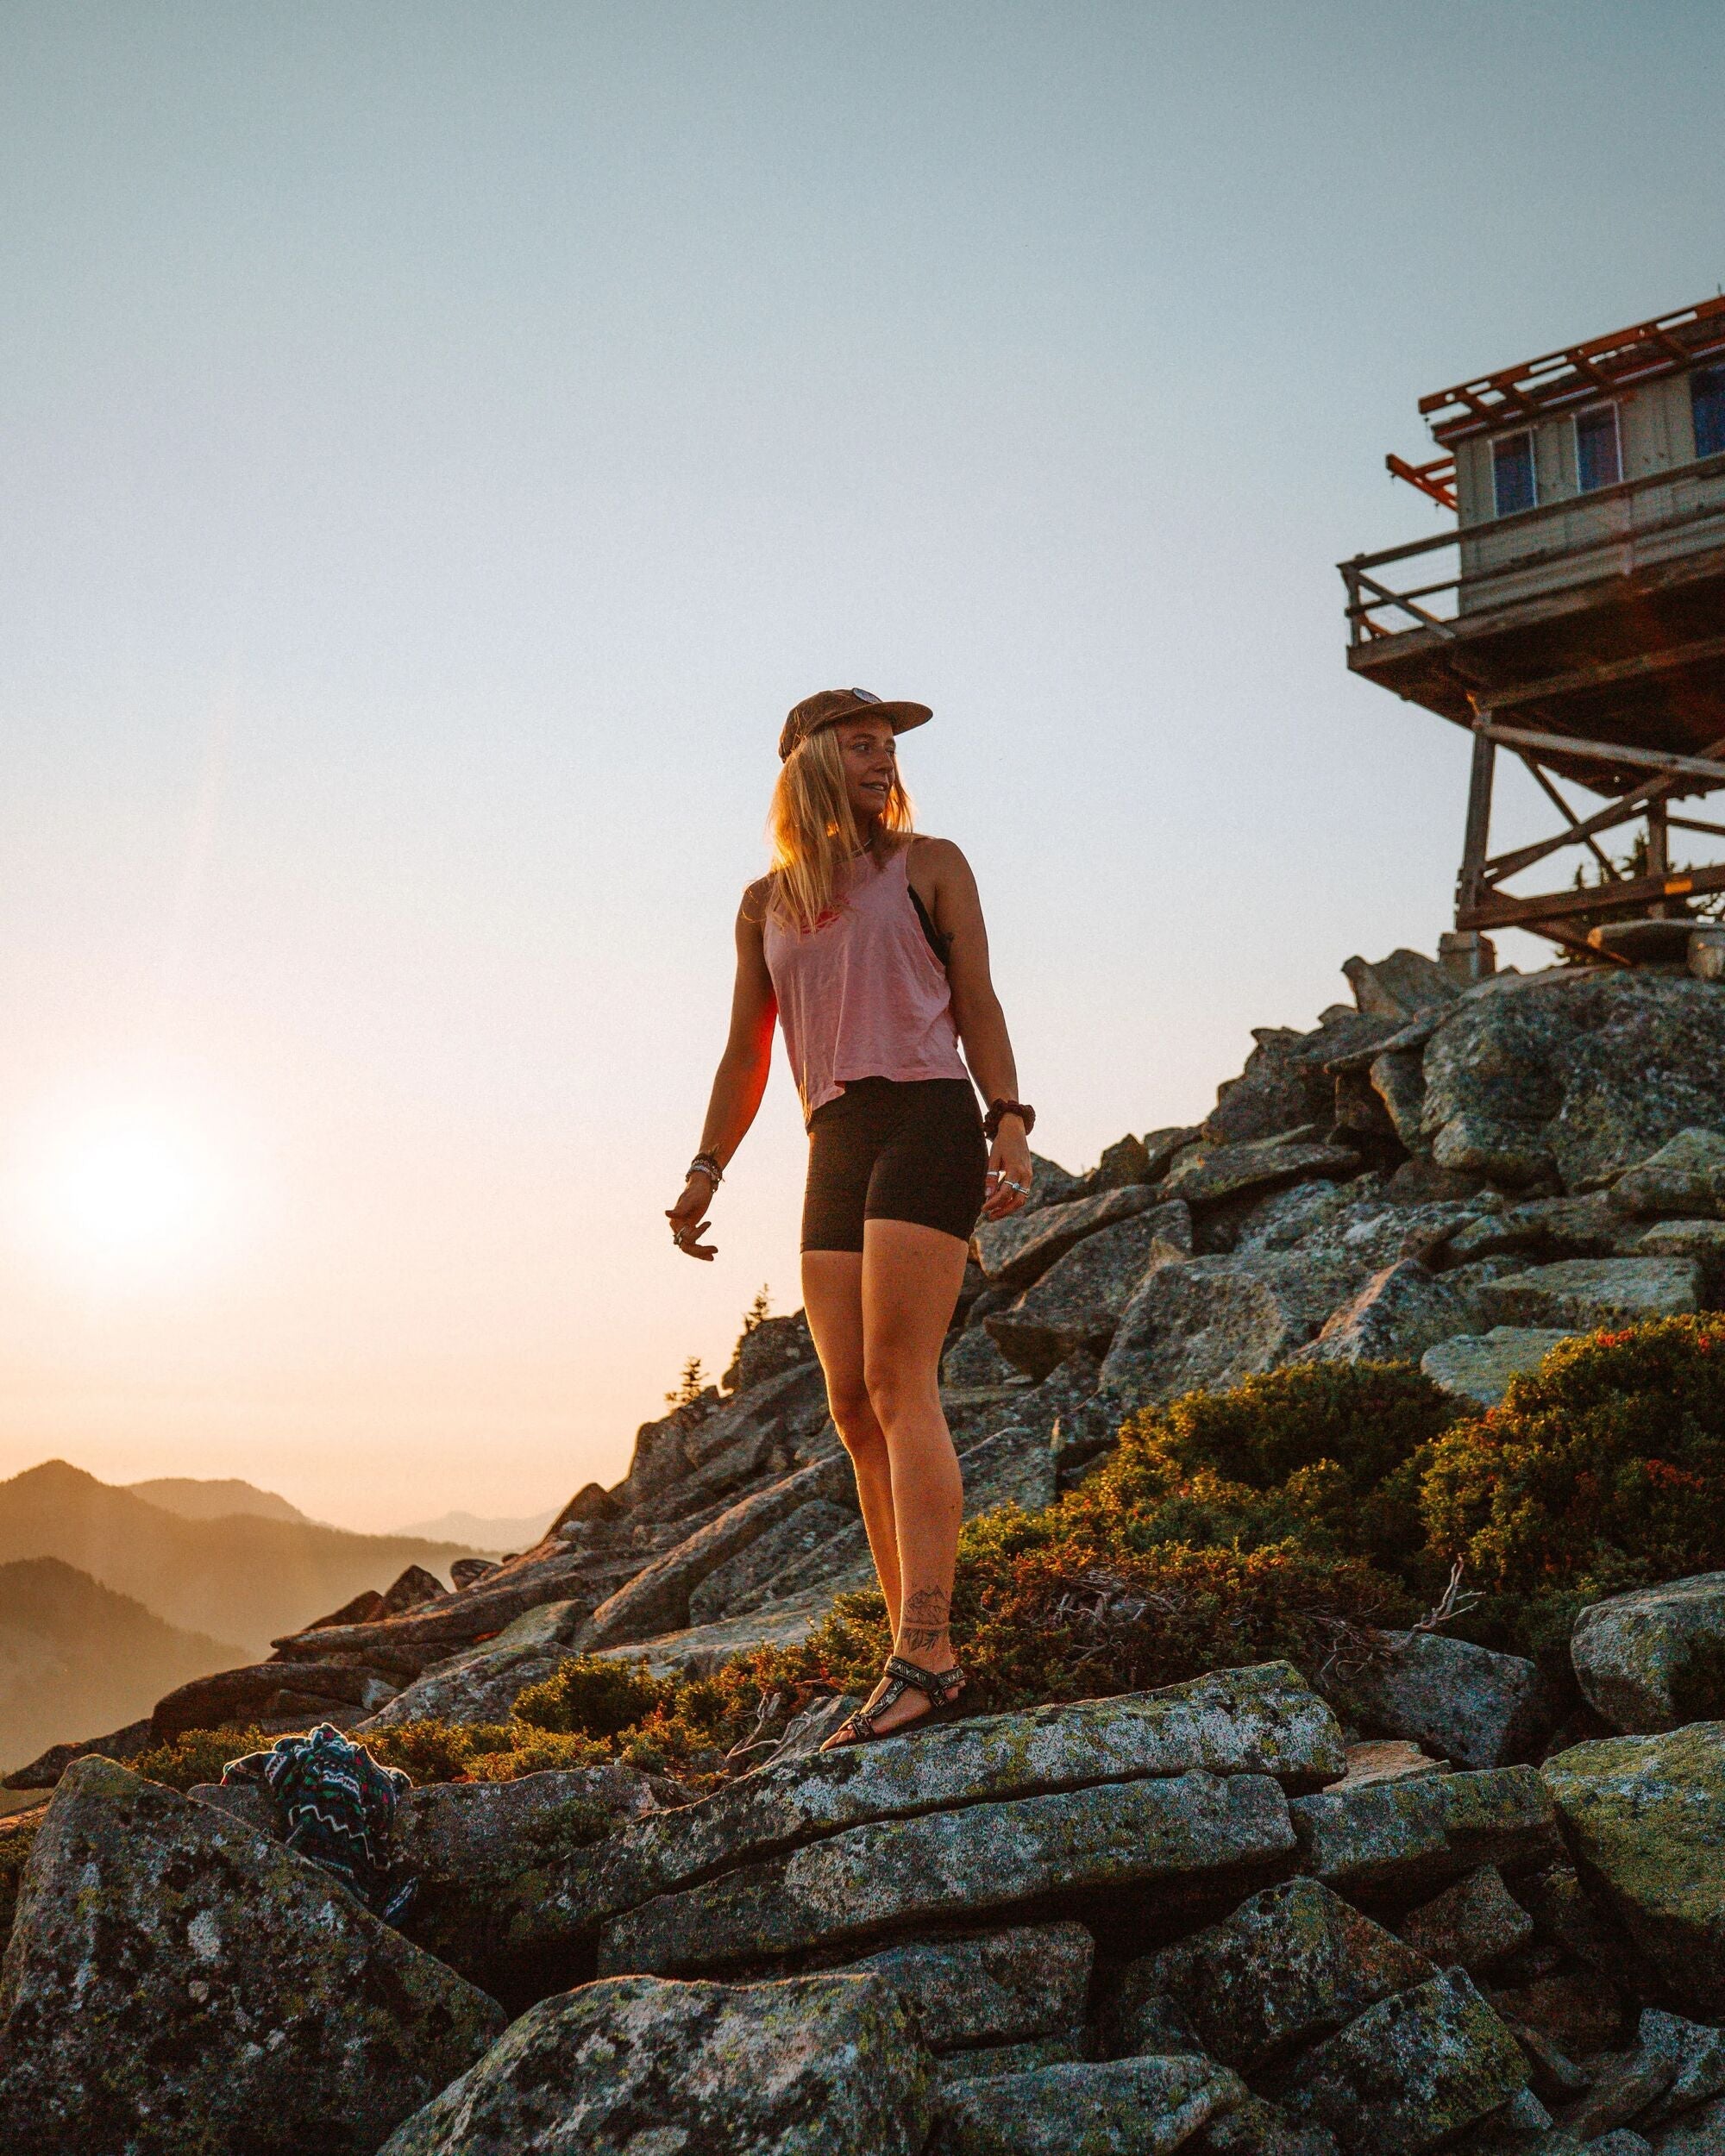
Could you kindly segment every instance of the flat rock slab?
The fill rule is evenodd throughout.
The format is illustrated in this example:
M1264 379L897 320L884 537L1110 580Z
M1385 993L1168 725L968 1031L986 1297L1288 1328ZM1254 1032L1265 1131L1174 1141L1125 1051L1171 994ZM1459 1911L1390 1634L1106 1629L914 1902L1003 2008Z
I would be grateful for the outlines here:
M1643 2122L1648 2127L1657 2126L1725 2091L1725 2029L1697 2024L1659 2009L1649 2009L1641 2013L1638 2033L1643 2052L1670 2061L1674 2071L1659 2103Z
M739 1616L682 1628L649 1639L596 1651L601 1658L644 1662L653 1675L709 1676L737 1655L762 1645L796 1645L806 1640L829 1613L839 1582L812 1590L784 1601L764 1606Z
M1447 1246L1451 1262L1459 1263L1502 1253L1540 1253L1550 1259L1633 1255L1641 1249L1642 1228L1612 1205L1604 1194L1595 1193L1584 1197L1539 1199L1477 1217L1451 1237ZM1650 1255L1688 1254L1651 1251Z
M574 1925L618 1913L667 1890L866 1823L1066 1789L1189 1773L1269 1775L1293 1791L1320 1786L1346 1772L1346 1752L1337 1719L1290 1664L1277 1661L1209 1675L1154 1691L963 1720L919 1734L768 1765L700 1802L629 1824L609 1844L574 1865L546 1921Z
M1579 1869L1596 1881L1636 1943L1653 1963L1677 2000L1705 2017L1725 2017L1725 1723L1713 1720L1659 1734L1603 1739L1578 1745L1547 1760L1540 1771L1562 1819Z
M792 1590L819 1586L859 1548L866 1550L866 1537L856 1513L821 1498L806 1503L709 1575L691 1592L689 1618L696 1625L720 1620L785 1598L775 1588L779 1580L788 1574Z
M1325 1322L1317 1339L1301 1350L1297 1359L1305 1362L1353 1363L1363 1361L1413 1361L1434 1344L1465 1331L1474 1320L1472 1299L1413 1257L1404 1257L1373 1275Z
M1277 1277L1265 1277L1231 1256L1210 1256L1157 1266L1145 1275L1123 1313L1100 1371L1101 1391L1115 1403L1116 1420L1142 1403L1174 1399L1194 1388L1221 1389L1276 1366L1307 1339L1339 1297L1323 1293L1324 1310L1314 1317L1301 1306L1311 1275L1295 1261L1283 1260ZM1337 1290L1345 1294L1352 1282L1343 1278Z
M1234 2109L1213 2118L1192 2141L1193 2156L1339 2156L1339 2146L1333 2135L1321 2127L1297 2124L1276 2104L1255 2095Z
M1047 2065L1081 2061L1088 2056L1083 2028L1061 2034L1013 2043L981 2046L936 2055L934 2063L938 2085L958 2080L1022 2073Z
M1047 1433L1011 1419L981 1442L961 1448L958 1457L963 1488L963 1518L969 1521L1007 1503L1016 1504L1032 1513L1053 1502L1057 1494L1057 1469Z
M1502 1325L1585 1331L1694 1312L1699 1308L1703 1282L1699 1263L1688 1258L1630 1257L1566 1260L1487 1283L1477 1291L1480 1306L1488 1318Z
M1394 1993L1423 1983L1435 1973L1432 1962L1314 1879L1295 1879L1249 1897L1226 1921L1126 1968L1110 2016L1108 2049L1131 2053L1177 2048L1182 2030L1195 2048L1246 2075L1255 2075Z
M982 1325L1011 1363L1039 1382L1070 1353L1106 1344L1142 1275L1151 1264L1191 1255L1191 1225L1189 1208L1177 1201L1150 1208L1083 1238L1005 1311L989 1313Z
M1421 2156L1515 2098L1527 2084L1530 2071L1515 2039L1463 1971L1451 1969L1427 1983L1389 1997L1306 2054L1296 2065L1283 2101L1290 2113L1333 2131L1346 2156Z
M1344 1892L1397 1897L1427 1892L1485 1863L1517 1870L1562 1862L1564 1852L1552 1800L1538 1771L1521 1765L1484 1772L1446 1774L1331 1789L1296 1800L1289 1808L1300 1848L1302 1869Z
M1408 1946L1438 1966L1459 1965L1474 1973L1532 1941L1534 1932L1534 1920L1509 1894L1496 1867L1484 1865L1405 1917L1400 1933Z
M317 1868L238 1821L94 1756L75 1763L62 1780L34 1841L0 1984L0 2147L36 2152L174 2156L204 2148L229 2156L302 2156L309 2149L368 2156L393 2127L478 2059L505 2026L497 2003L377 1920Z
M591 1610L588 1603L568 1599L541 1605L508 1624L495 1639L436 1664L399 1692L361 1727L368 1729L427 1719L458 1724L506 1721L521 1692L551 1675L571 1652Z
M691 1595L696 1586L812 1500L844 1502L855 1489L848 1458L840 1457L817 1460L777 1483L745 1497L649 1564L599 1606L581 1633L580 1645L585 1651L658 1636L688 1624Z
M911 2006L924 2045L936 2052L963 2046L1013 2046L1076 2028L1084 2019L1095 1946L1091 1934L1079 1923L1057 1922L1019 1927L957 1937L906 1942L847 1965L850 1971L878 1974Z
M1285 1796L1269 1777L1244 1774L1224 1779L1197 1772L1171 1777L1109 1784L862 1826L778 1858L653 1901L612 1922L599 1942L599 1966L604 1972L698 1971L760 1960L877 1934L1038 1902L1048 1896L1245 1873L1287 1854L1294 1845Z
M308 1659L298 1662L274 1661L223 1670L183 1683L158 1701L152 1716L152 1743L166 1745L189 1731L218 1728L225 1724L281 1726L284 1717L300 1716L308 1723L333 1716L349 1720L354 1708L363 1714L380 1708L392 1696L397 1687L373 1670Z
M1416 1744L1399 1739L1365 1739L1349 1746L1347 1773L1336 1789L1346 1789L1421 1777L1446 1771L1447 1761L1425 1753Z
M1681 1131L1698 1126L1725 1127L1725 997L1711 984L1636 969L1564 968L1479 987L1452 1006L1424 1051L1422 1132L1439 1165L1484 1171L1502 1183L1524 1181L1555 1168L1565 1189L1575 1194L1609 1184Z
M1088 1196L1017 1213L998 1222L983 1222L975 1233L975 1244L982 1269L990 1284L1026 1288L1085 1237L1165 1201L1162 1190L1136 1184L1110 1189Z
M1577 1334L1571 1329L1504 1325L1494 1326L1488 1332L1461 1334L1428 1348L1421 1358L1421 1369L1435 1384L1461 1399L1487 1407L1500 1403L1512 1379L1538 1369L1552 1349Z
M424 1949L487 1989L506 1977L517 1927L533 1932L521 1921L572 1853L598 1842L624 1821L658 1811L647 1777L619 1763L532 1774L509 1782L433 1783L405 1793L396 1813L395 1846L398 1865L420 1883L402 1927Z
M1294 1181L1353 1175L1362 1165L1358 1156L1348 1148L1330 1145L1311 1134L1296 1131L1252 1142L1204 1147L1182 1159L1159 1187L1164 1196L1181 1198L1192 1206L1201 1206Z
M1725 1138L1716 1128L1692 1127L1679 1131L1653 1154L1618 1177L1612 1193L1614 1203L1625 1211L1640 1216L1718 1217L1725 1212Z
M273 1639L272 1645L292 1658L326 1658L346 1654L389 1654L441 1647L446 1656L498 1633L516 1618L545 1603L581 1595L588 1557L559 1544L549 1544L504 1566L473 1587L398 1617L342 1625L323 1626Z
M1068 2064L1002 2078L966 2079L942 2087L931 2156L1166 2156L1213 2117L1245 2102L1248 2093L1236 2076L1199 2056L1137 2058L1101 2065Z
M1432 1632L1389 1632L1380 1634L1381 1650L1361 1667L1324 1678L1325 1694L1345 1718L1375 1733L1412 1740L1471 1771L1494 1768L1528 1759L1557 1726L1564 1708L1561 1698L1533 1662Z
M1725 1571L1692 1576L1609 1598L1583 1609L1571 1633L1571 1658L1582 1691L1602 1718L1620 1732L1652 1734L1725 1714Z
M1725 2156L1725 2098L1721 2098L1678 2119L1659 2136L1659 2156Z
M600 1982L544 2000L523 2015L483 2059L394 2133L380 2156L919 2156L930 2124L930 2069L897 1996L878 1979L847 1974L748 1986L667 1983L640 1976Z
M1637 1255L1691 1257L1702 1264L1709 1288L1716 1288L1725 1261L1725 1220L1675 1219L1659 1222L1640 1234L1635 1246Z

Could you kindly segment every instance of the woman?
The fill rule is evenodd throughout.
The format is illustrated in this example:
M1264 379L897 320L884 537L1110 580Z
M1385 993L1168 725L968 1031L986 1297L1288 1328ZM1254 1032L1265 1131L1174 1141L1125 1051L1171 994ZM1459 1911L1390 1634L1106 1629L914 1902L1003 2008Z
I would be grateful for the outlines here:
M1031 1188L1030 1110L1019 1102L1013 1052L989 974L986 931L973 876L951 842L916 836L896 761L895 735L932 717L929 708L852 690L822 692L794 707L783 728L770 821L774 869L744 893L736 923L737 967L729 1038L715 1080L699 1150L669 1221L679 1249L710 1262L714 1248L699 1242L716 1187L756 1115L768 1079L775 1017L781 1023L812 1143L801 1236L803 1299L834 1422L854 1466L862 1518L891 1620L894 1652L870 1699L828 1742L862 1743L957 1708L966 1680L950 1646L949 1616L963 1500L961 1476L938 1395L938 1363L978 1215L998 1219L1022 1206ZM971 1074L991 1104L986 1121L979 1111Z

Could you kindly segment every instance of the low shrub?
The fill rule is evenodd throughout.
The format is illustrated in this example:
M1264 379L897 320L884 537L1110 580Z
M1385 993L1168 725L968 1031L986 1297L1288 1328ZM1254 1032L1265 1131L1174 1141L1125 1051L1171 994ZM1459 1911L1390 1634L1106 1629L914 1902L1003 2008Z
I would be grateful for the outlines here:
M1418 1482L1432 1443L1457 1418L1456 1402L1418 1370L1402 1363L1296 1364L1249 1379L1223 1393L1192 1393L1168 1404L1144 1408L1124 1425L1117 1451L1105 1469L1074 1493L1070 1505L1136 1549L1167 1543L1260 1548L1292 1541L1312 1554L1364 1557L1400 1573L1414 1586L1428 1583Z
M196 1730L186 1732L167 1744L148 1750L129 1763L130 1771L145 1778L184 1792L197 1785L219 1782L224 1765L248 1752L268 1748L275 1738L254 1727L240 1730Z
M612 1737L674 1700L677 1687L671 1680L654 1677L644 1662L592 1656L574 1656L561 1663L553 1675L524 1690L515 1702L515 1718L544 1731L581 1733L594 1738Z
M1666 1319L1559 1345L1535 1372L1514 1380L1498 1407L1456 1426L1434 1444L1421 1488L1422 1520L1432 1552L1459 1558L1469 1578L1488 1595L1475 1620L1499 1643L1552 1655L1562 1648L1577 1611L1587 1602L1632 1588L1725 1566L1725 1318L1709 1315Z

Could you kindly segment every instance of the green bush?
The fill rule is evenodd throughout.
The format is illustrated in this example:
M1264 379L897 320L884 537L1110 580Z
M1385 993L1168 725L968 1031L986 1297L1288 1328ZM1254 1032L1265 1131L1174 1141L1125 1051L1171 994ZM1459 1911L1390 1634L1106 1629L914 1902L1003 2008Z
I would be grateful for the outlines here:
M219 1782L225 1764L249 1752L268 1748L276 1739L255 1727L240 1730L197 1730L187 1732L167 1744L146 1752L129 1763L130 1771L183 1792L197 1785Z
M576 1655L561 1663L552 1676L525 1689L516 1701L515 1719L543 1730L608 1738L636 1725L656 1708L673 1703L677 1688L672 1681L654 1677L644 1662Z
M1419 1476L1432 1442L1457 1416L1454 1401L1408 1364L1297 1364L1246 1380L1225 1392L1190 1394L1166 1405L1145 1408L1126 1422L1110 1463L1073 1495L1075 1508L1115 1523L1113 1532L1137 1549L1172 1543L1255 1548L1293 1541L1313 1554L1367 1557L1424 1583L1424 1536L1419 1509Z
M1666 1319L1559 1345L1535 1372L1514 1380L1499 1407L1455 1426L1434 1445L1421 1489L1423 1521L1433 1554L1459 1558L1469 1578L1490 1597L1479 1618L1502 1643L1551 1652L1560 1646L1580 1606L1614 1592L1725 1566L1725 1322L1716 1315Z

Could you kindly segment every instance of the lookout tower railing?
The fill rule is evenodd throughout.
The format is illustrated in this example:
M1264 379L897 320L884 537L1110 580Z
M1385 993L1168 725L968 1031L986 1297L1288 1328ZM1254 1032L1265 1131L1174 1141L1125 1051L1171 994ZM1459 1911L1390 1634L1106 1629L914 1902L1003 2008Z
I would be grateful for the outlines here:
M1451 955L1489 967L1485 931L1513 924L1608 959L1672 955L1702 897L1725 893L1725 864L1673 871L1668 855L1672 828L1725 837L1725 826L1672 812L1680 799L1725 787L1725 296L1423 398L1420 405L1444 454L1420 465L1391 455L1389 468L1457 517L1449 529L1338 564L1346 591L1349 669L1470 731L1474 748ZM1564 820L1552 837L1493 856L1489 843L1494 758L1500 749L1517 755ZM1565 847L1584 849L1584 873L1568 890L1512 893L1504 884ZM1634 874L1601 849L1600 836L1634 820L1644 825ZM1558 781L1584 787L1608 804L1584 814L1563 797Z
M1620 575L1725 541L1725 453L1673 471L1650 472L1577 498L1558 498L1476 527L1459 527L1338 564L1347 589L1351 647L1412 630L1452 630L1459 615L1485 612L1524 596L1529 572L1561 566L1565 587ZM1396 589L1376 572L1452 548L1458 556L1452 575ZM1489 541L1495 555L1483 554Z

